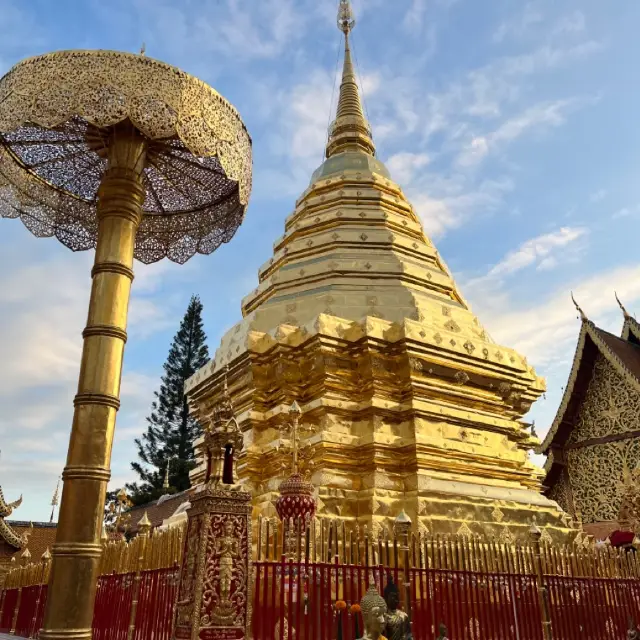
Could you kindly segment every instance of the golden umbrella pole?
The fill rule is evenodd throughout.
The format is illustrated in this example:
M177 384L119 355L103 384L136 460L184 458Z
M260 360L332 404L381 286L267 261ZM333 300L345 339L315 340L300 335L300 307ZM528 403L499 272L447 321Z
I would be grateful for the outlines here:
M0 79L0 216L20 219L38 237L54 236L72 250L96 249L91 295L72 425L42 639L90 640L99 561L104 504L119 397L127 318L134 258L148 264L166 257L181 264L197 253L208 254L232 238L243 219L251 187L251 140L237 111L212 88L183 71L144 56L108 51L62 51L24 60Z
M145 195L142 179L147 143L131 126L116 128L108 149L108 167L99 187L97 211L98 232L88 319L83 335L84 340L80 374L66 468L63 473L64 487L46 609L42 638L90 638L99 562L102 549L101 539L106 488L110 475L110 462L119 398L128 309L131 288L135 235L142 218L142 207Z

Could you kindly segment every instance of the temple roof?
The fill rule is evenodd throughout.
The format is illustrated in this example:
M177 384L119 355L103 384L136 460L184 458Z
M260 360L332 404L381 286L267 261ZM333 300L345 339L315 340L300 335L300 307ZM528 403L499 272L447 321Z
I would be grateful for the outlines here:
M1 487L0 489L0 537L10 545L17 549L21 549L25 547L27 543L27 535L17 533L6 521L5 518L9 517L13 512L17 508L22 504L22 496L17 500L8 504L5 499Z
M623 339L637 345L640 345L640 323L634 318L628 315L625 319L622 331L622 339Z
M583 316L581 329L574 359L562 400L555 418L544 440L537 452L549 455L545 467L548 473L548 478L551 482L555 481L555 473L551 473L557 457L571 435L577 415L592 375L594 362L598 354L602 355L621 376L640 392L640 345L629 337L632 333L630 319L635 325L632 330L637 330L638 326L635 320L626 317L621 338L597 327L594 323Z
M16 534L21 538L27 541L26 547L28 548L31 554L32 561L38 561L46 550L52 548L56 539L57 527L57 523L47 522L39 522L17 521L12 520L5 522L12 530ZM13 555L18 561L22 552L25 547L20 547Z
M180 506L189 501L193 488L187 489L189 490L174 494L162 496L158 499L146 504L136 506L130 509L127 513L131 514L131 526L128 533L137 534L139 520L145 513L150 521L153 529L159 526L168 518L173 515Z

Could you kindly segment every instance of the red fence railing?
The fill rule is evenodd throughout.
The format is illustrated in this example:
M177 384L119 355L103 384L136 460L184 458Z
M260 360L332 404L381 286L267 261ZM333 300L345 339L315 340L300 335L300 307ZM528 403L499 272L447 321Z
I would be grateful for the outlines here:
M133 623L133 640L170 640L171 636L174 607L177 595L179 567L144 571L140 573L137 593L138 603L135 616L132 620L132 607L136 590L136 573L104 575L99 578L92 627L94 640L127 640L130 627ZM36 638L43 622L47 591L47 585L35 585L4 590L1 602L0 633L10 633L15 619L15 635L19 637Z
M175 567L167 569L160 569L142 572L136 615L134 640L171 640L174 607L176 602L179 577L179 568Z
M391 568L280 559L254 562L253 633L255 640L280 640L295 631L295 640L334 640L340 623L343 640L354 640L363 634L362 615L350 611L351 605L360 602L372 576L381 594L390 572L402 589L403 570ZM480 638L484 640L542 640L542 620L536 576L529 574L426 568L411 568L409 592L414 640L432 640L437 634L439 623L445 623L449 640L465 640ZM132 640L170 640L180 569L175 567L134 573L106 575L99 578L92 634L95 640L127 640L130 631ZM554 640L625 638L630 616L640 620L640 578L578 578L545 574ZM0 602L0 633L15 630L16 636L35 637L42 624L47 591L46 584L4 590ZM338 616L335 603L343 599L347 607Z
M133 598L133 589L135 578L135 573L127 573L101 576L98 582L92 627L94 640L127 640L127 636L131 617L131 610Z
M2 613L0 617L0 633L9 633L12 629L15 610L18 603L18 598L20 591L18 588L13 589L7 589L3 591L3 595L1 607L2 607Z
M577 578L554 576L544 576L549 592L551 620L554 636L565 640L582 640L586 638L625 638L628 630L630 617L638 622L640 611L640 581L633 579Z
M431 640L436 635L439 623L446 623L451 638L519 638L523 640L542 640L541 616L539 606L536 576L433 569L412 569L411 574L411 604L414 636L415 640Z
M334 640L337 636L337 625L342 624L342 640L352 640L363 635L362 614L349 612L351 605L360 601L372 576L381 595L389 573L402 588L403 571L378 566L370 570L364 566L284 560L254 562L253 637L257 640L277 640L290 636L294 628L296 640ZM410 602L414 640L434 640L441 622L447 626L449 640L468 640L474 638L486 640L543 640L542 620L536 575L423 568L410 570ZM576 640L625 637L630 616L640 619L640 580L613 578L573 578L545 575L555 639ZM338 600L344 600L347 608L339 615L335 605Z

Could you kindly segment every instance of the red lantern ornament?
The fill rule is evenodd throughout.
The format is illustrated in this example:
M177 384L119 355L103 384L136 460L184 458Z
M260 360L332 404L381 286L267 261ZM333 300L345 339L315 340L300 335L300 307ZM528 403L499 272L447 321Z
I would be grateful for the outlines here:
M315 514L317 505L314 495L314 488L313 484L307 481L298 473L294 473L280 484L279 489L280 494L275 503L276 510L281 520L287 524L292 518L294 522L311 520Z

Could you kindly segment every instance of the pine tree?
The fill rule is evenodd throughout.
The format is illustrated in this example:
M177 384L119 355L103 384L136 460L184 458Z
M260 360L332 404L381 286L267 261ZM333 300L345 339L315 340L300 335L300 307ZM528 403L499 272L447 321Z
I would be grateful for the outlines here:
M201 427L189 414L184 388L184 382L208 361L209 355L202 323L202 304L198 296L193 296L169 351L160 388L155 394L151 415L147 419L147 429L140 439L136 439L139 461L132 462L131 467L139 476L141 482L127 485L129 496L134 505L144 504L166 493L180 492L189 488L189 471L195 467L193 447L194 442L201 432ZM169 465L169 490L162 488L167 465Z

